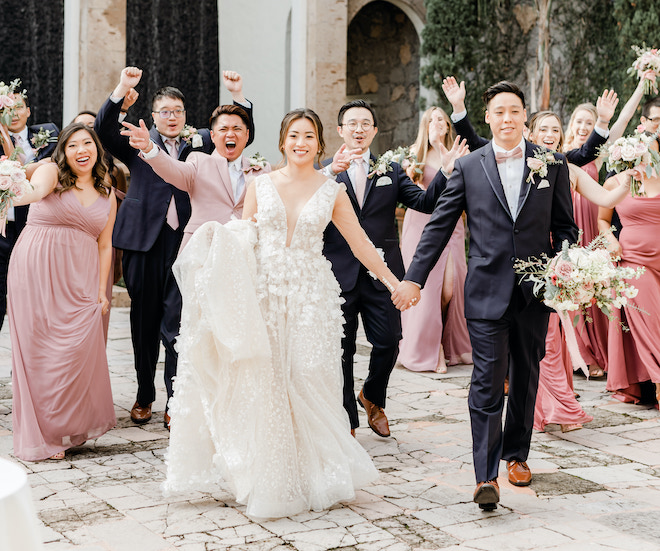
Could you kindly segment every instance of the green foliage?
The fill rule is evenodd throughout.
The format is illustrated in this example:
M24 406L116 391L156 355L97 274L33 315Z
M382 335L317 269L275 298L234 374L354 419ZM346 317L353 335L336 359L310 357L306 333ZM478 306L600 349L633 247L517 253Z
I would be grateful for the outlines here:
M523 69L524 51L511 51L508 46L521 32L513 13L514 1L504 0L487 2L482 0L426 0L427 14L427 23L422 33L422 55L427 56L428 63L422 70L422 81L425 86L435 91L441 104L446 103L441 87L443 78L453 75L459 80L465 80L467 85L466 105L477 130L488 136L488 130L481 116L485 110L480 96L489 85L506 78L513 80L519 77Z
M593 103L606 87L619 93L620 107L628 100L638 81L625 73L636 57L630 46L634 44L660 47L660 3L656 0L591 0L584 2L572 0L553 0L550 22L551 44L550 56L551 70L551 109L557 111L566 124L575 105L588 101ZM479 96L488 86L502 79L513 80L529 92L527 65L536 55L537 28L524 34L516 19L516 6L528 8L536 4L530 0L492 0L425 0L427 11L427 23L422 33L422 54L426 56L428 64L422 70L422 83L437 93L441 103L446 102L441 87L443 77L451 75L466 81L467 91L466 105L477 130L483 135L490 135L483 121L483 105ZM634 117L630 126L635 127L639 118Z

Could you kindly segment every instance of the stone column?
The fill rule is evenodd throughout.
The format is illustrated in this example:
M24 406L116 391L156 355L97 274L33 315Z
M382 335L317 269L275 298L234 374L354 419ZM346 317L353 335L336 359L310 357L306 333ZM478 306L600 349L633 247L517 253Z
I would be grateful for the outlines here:
M79 110L90 110L97 111L114 88L118 80L120 73L126 62L126 0L80 0L80 45L79 78Z
M317 112L324 126L324 135L326 143L326 156L331 156L340 146L342 142L336 131L337 122L336 118L339 107L345 102L346 94L347 21L347 0L308 0L307 5L308 36L307 59L306 106Z

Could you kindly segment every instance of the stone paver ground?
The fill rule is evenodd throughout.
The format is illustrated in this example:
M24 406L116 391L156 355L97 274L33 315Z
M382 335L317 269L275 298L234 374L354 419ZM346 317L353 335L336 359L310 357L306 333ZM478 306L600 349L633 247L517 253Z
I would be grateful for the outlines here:
M100 438L68 452L65 461L21 462L28 472L46 551L130 551L283 550L318 551L330 549L354 549L364 551L451 550L660 550L660 417L655 408L618 403L605 390L605 381L588 381L576 375L576 387L585 410L596 418L585 429L563 434L552 424L547 432L534 434L530 462L535 478L530 488L516 488L500 476L501 504L494 513L484 513L471 501L474 488L467 400L470 366L450 367L448 375L412 373L397 367L391 378L387 408L393 436L384 440L365 428L357 429L357 439L367 449L382 475L376 483L358 492L356 500L322 512L312 512L281 520L253 522L220 486L214 493L197 492L166 498L160 493L168 435L161 422L164 405L162 369L158 371L159 389L152 422L138 428L128 417L136 391L127 308L112 310L108 353L118 426ZM7 323L0 334L0 456L12 459L10 363ZM361 336L356 373L364 377L369 347Z

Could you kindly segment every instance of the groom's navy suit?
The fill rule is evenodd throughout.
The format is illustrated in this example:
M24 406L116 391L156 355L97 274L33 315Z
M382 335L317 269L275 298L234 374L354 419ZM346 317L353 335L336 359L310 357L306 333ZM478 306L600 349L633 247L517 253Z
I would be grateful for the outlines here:
M467 277L465 283L465 314L472 343L474 367L469 396L469 405L472 427L474 465L477 483L497 479L500 459L526 461L532 432L539 362L544 355L544 345L549 311L532 293L530 285L520 285L512 266L516 258L526 259L559 250L563 241L576 242L577 228L573 219L568 169L566 163L549 165L545 179L536 175L528 182L530 170L525 161L516 217L510 212L498 171L492 143L458 160L429 222L425 228L405 279L423 285L447 243L461 212L466 211L470 234ZM501 421L504 402L503 384L508 370L510 383L506 421L503 433ZM537 146L525 141L524 160L533 156Z
M372 278L351 251L347 243L332 222L325 231L323 254L331 261L333 271L340 285L345 302L342 307L345 320L342 344L342 363L344 378L344 406L348 413L352 429L359 425L353 380L353 361L356 350L356 336L358 324L358 314L361 314L367 339L372 345L368 375L364 383L363 391L366 399L381 407L385 407L387 385L398 354L398 343L401 338L400 312L393 305L389 292L381 282ZM386 263L395 276L400 279L405 271L400 249L395 213L398 202L421 212L432 213L436 201L447 180L440 170L426 191L411 181L399 164L392 163L393 170L384 175L368 178L362 208L358 203L353 185L347 171L340 173L335 180L346 185L347 193L362 227L375 246L383 251ZM371 154L371 159L375 162L376 158Z

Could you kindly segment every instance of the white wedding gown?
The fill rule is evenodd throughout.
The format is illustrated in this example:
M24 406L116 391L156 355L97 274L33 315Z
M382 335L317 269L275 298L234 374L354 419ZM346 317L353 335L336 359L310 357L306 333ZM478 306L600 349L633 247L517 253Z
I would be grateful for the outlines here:
M343 322L339 286L322 252L323 232L332 217L335 200L343 185L328 179L303 207L287 248L287 221L284 205L268 174L256 178L257 222L233 221L223 226L215 222L205 223L192 237L173 267L183 298L178 373L170 406L172 420L165 492L212 488L222 482L247 507L247 515L260 518L286 517L303 511L325 509L337 502L354 498L355 490L375 480L379 476L368 454L351 435L348 417L342 405L341 335Z

